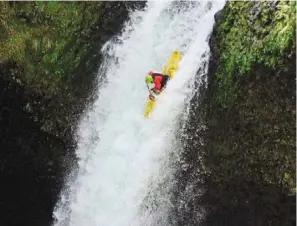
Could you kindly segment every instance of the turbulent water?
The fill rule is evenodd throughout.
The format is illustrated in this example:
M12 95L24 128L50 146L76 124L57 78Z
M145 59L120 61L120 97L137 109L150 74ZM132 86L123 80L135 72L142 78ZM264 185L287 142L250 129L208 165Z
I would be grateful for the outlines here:
M98 98L80 123L78 134L78 147L76 152L79 159L79 167L69 179L53 214L55 219L54 226L103 226L173 225L169 221L170 209L174 208L170 202L170 190L174 183L171 172L175 168L169 163L170 156L177 156L182 149L178 144L176 135L191 95L197 91L194 87L194 79L202 79L195 74L205 61L208 55L208 39L214 23L214 14L223 7L224 2L188 2L155 1L147 3L145 10L133 12L129 21L125 26L123 32L114 40L107 43L102 50L105 58L98 73L99 84L98 91ZM154 111L149 119L144 119L143 115L146 99L148 94L144 79L144 75L150 70L160 71L174 49L180 50L182 57L179 69L173 80L169 82L166 91L159 97Z

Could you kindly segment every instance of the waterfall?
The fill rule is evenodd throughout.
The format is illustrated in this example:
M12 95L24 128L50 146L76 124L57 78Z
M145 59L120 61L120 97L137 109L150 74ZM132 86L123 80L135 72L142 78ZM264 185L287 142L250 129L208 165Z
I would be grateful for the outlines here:
M78 145L76 153L79 159L79 167L68 180L54 211L55 226L116 226L173 225L168 220L168 216L172 207L169 199L170 193L172 166L169 161L170 156L177 155L180 150L176 141L181 118L187 108L187 104L193 93L198 91L194 86L194 80L201 79L195 74L205 61L205 57L209 54L208 39L214 24L214 14L224 6L225 2L195 1L178 2L168 1L149 1L145 9L133 12L120 34L116 38L106 43L102 49L104 60L98 72L99 83L98 88L98 98L80 122L78 132ZM168 82L166 90L157 100L154 111L149 119L143 118L144 108L148 94L144 79L147 72L151 70L160 71L175 48L181 52L181 58L179 69L175 75L174 79ZM157 198L162 205L158 207L153 207L154 200L150 197ZM155 188L159 185L160 190Z

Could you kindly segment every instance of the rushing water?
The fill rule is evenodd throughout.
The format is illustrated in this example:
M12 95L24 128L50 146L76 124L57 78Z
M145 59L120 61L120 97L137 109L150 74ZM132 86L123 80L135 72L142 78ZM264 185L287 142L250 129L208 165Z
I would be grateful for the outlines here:
M179 150L176 140L176 131L179 127L180 116L184 113L191 94L196 91L193 87L194 79L199 79L195 74L205 60L202 56L209 52L208 39L214 23L214 14L224 6L224 2L189 2L151 1L144 10L134 12L122 32L115 41L108 42L102 49L105 59L98 73L98 78L105 78L100 80L98 90L98 98L80 123L78 134L78 147L76 152L79 159L79 168L68 181L54 212L55 226L104 226L173 225L167 221L171 206L168 200L171 183L170 171L173 169L168 160L172 153L176 155ZM180 50L182 57L179 69L173 80L168 83L166 91L159 97L154 111L148 120L143 117L145 102L148 94L144 79L144 75L150 70L160 70L174 49ZM158 208L153 208L153 197L163 204Z

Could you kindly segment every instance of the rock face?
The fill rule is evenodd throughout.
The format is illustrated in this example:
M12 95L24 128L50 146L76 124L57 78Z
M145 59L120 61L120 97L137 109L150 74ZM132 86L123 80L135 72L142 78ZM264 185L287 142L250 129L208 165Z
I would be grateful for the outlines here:
M0 189L0 210L1 214L0 225L26 225L37 226L50 225L54 205L62 184L63 178L70 165L75 164L74 150L75 144L73 133L77 119L87 103L92 100L94 88L96 87L95 78L101 57L99 51L104 42L119 32L131 9L144 6L144 2L115 2L0 2L0 9L0 120L0 175L2 179Z
M86 99L90 96L90 92L97 85L94 80L101 57L99 51L102 45L120 30L121 26L128 16L128 10L143 6L143 3L128 3L116 2L79 2L75 3L65 2L49 2L45 3L35 2L1 2L1 33L6 34L1 38L0 53L0 62L3 67L9 62L11 66L15 64L18 68L11 67L8 74L1 74L3 79L19 84L31 93L44 97L39 101L28 101L26 110L33 115L41 124L44 131L60 137L69 138L69 126L78 118L74 115L81 113L79 109L83 109Z
M206 212L202 225L254 225L294 225L296 220L295 211L295 162L296 136L295 131L296 101L295 96L296 44L295 40L296 24L295 20L296 8L296 2L282 1L280 2L228 2L222 11L215 15L216 23L210 42L212 57L210 63L208 78L209 83L202 100L193 99L192 115L189 115L185 150L182 158L187 164L177 175L180 182L179 188L180 193L175 195L175 200L185 204L177 211L181 225L197 225L199 213L202 214L202 207ZM204 188L203 196L197 195ZM189 186L188 195L184 192Z
M0 189L1 215L0 225L47 225L51 218L50 213L60 187L62 176L67 166L62 162L67 153L65 142L64 141L45 132L41 131L40 126L29 113L24 110L26 102L25 96L28 97L24 88L12 83L8 81L0 80L0 88L1 92L0 99L1 106L0 117L0 124L1 128L0 133L1 138L0 143L1 150L0 154L1 158L0 163L0 176L2 181ZM1 73L8 73L6 69L10 66L6 65L0 69Z

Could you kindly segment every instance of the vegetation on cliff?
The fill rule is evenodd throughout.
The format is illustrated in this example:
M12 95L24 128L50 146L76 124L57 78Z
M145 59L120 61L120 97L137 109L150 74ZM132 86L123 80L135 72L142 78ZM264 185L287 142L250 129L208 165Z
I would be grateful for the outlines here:
M236 2L230 1L225 9L220 14L213 37L213 53L218 59L219 64L215 73L216 79L219 82L217 99L221 102L226 102L236 98L236 94L237 86L236 82L240 76L245 75L250 72L255 65L260 65L268 67L275 70L279 69L288 70L288 66L287 61L293 58L296 46L295 34L296 28L296 23L295 19L296 11L296 2L288 1L272 2Z
M29 3L9 2L1 2L1 30L2 38L0 56L1 61L9 60L13 60L25 69L24 77L18 78L23 82L31 86L33 82L37 85L55 87L47 83L60 82L61 78L72 74L75 70L83 57L85 57L90 49L90 42L88 41L92 29L96 24L99 14L93 14L100 10L100 3L91 5L91 4L72 2L51 2L43 3L38 1Z
M197 187L190 188L194 191L191 199L183 200L186 204L184 209L179 210L181 224L188 225L199 224L197 217L202 210L196 206L205 207L207 214L204 225L294 225L296 220L295 211L296 185L295 165L296 135L295 131L296 101L295 93L296 47L296 2L288 1L268 1L244 2L232 1L226 3L225 8L216 15L216 23L210 41L212 55L209 68L209 76L208 87L202 100L194 96L192 107L193 113L189 118L187 132L188 136L183 140L186 144L183 158L189 165L179 173L180 183L180 191L186 190L188 182L195 183ZM206 190L202 197L198 195L204 183Z
M92 95L92 91L96 84L96 71L100 63L101 56L99 50L104 43L119 31L129 12L129 8L134 8L138 3L116 2L41 2L37 1L29 2L17 2L0 2L0 106L0 151L0 174L2 181L0 192L1 214L0 225L50 225L53 207L62 185L63 178L70 164L75 164L73 145L75 141L73 136L72 129L79 115Z
M211 45L213 57L210 72L210 84L206 98L206 148L205 163L210 174L208 178L212 202L217 205L216 211L226 218L231 223L239 222L240 217L248 225L291 225L295 220L295 199L296 195L295 186L296 182L295 165L296 136L295 131L295 80L296 58L296 2L284 1L277 2L229 2L219 16L211 41Z
M94 71L100 62L100 56L99 52L100 46L119 30L120 26L124 21L128 13L127 4L122 2L41 2L32 2L0 2L0 63L14 62L16 66L12 75L6 75L3 79L14 81L37 95L45 97L43 103L27 100L25 109L32 114L42 125L43 130L59 137L67 136L69 127L76 119L75 115L79 113L94 84Z

